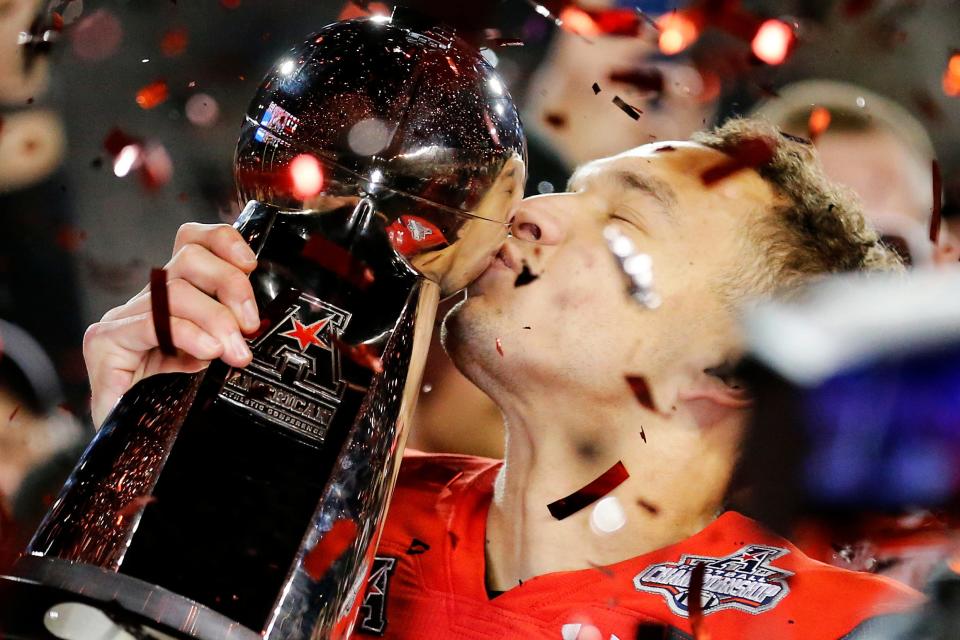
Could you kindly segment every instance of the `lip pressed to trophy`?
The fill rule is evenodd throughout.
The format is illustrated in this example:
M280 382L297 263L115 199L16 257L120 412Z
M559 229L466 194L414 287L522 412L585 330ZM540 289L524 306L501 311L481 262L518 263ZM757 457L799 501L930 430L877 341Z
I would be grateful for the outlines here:
M526 153L522 129L511 97L477 50L446 29L395 13L393 17L335 23L318 32L279 62L261 85L243 124L234 167L241 198L248 202L236 225L258 255L258 267L251 278L263 322L248 340L255 359L242 370L215 361L203 374L163 374L139 382L119 403L85 453L19 562L0 582L0 631L7 638L317 638L346 637L362 607L363 592L396 475L417 392L439 298L464 288L486 267L507 235L507 213L523 193Z

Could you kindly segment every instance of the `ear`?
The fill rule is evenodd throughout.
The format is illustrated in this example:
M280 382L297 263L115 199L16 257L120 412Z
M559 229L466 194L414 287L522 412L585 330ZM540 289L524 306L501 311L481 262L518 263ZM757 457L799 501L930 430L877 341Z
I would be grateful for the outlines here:
M748 391L732 373L732 368L723 365L718 367L712 367L699 372L686 381L686 385L678 391L678 399L682 405L693 414L698 426L707 427L744 412L752 406L753 400Z

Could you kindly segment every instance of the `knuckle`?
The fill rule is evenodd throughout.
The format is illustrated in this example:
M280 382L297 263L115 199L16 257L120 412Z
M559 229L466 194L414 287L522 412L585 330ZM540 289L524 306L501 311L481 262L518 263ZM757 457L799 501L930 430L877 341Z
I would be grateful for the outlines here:
M214 241L220 243L231 243L238 239L238 233L232 226L225 224L217 224L212 226L211 234Z

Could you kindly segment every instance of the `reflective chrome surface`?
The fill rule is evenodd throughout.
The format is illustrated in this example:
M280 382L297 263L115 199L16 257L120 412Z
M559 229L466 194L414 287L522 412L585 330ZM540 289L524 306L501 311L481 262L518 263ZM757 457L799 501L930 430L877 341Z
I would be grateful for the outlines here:
M264 322L249 340L255 362L239 371L216 361L204 374L173 374L145 379L125 395L85 454L12 575L0 578L0 625L11 638L45 638L41 619L62 602L99 607L123 630L142 636L230 640L259 636L272 640L346 638L354 625L399 464L421 377L439 298L463 288L487 266L506 236L509 211L522 195L527 153L516 109L496 75L477 52L445 30L396 19L341 22L325 28L279 62L260 88L244 123L235 161L240 198L251 199L237 225L260 258L251 279ZM298 324L316 328L311 339Z

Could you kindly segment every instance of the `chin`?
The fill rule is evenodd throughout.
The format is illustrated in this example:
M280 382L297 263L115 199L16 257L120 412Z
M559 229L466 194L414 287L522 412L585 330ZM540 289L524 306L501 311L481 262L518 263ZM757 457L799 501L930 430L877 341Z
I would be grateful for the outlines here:
M479 386L478 379L484 377L482 371L495 363L487 362L496 352L489 348L495 341L495 337L488 337L491 329L491 322L484 312L482 299L467 297L452 308L443 319L441 331L441 344L458 370L475 384Z

